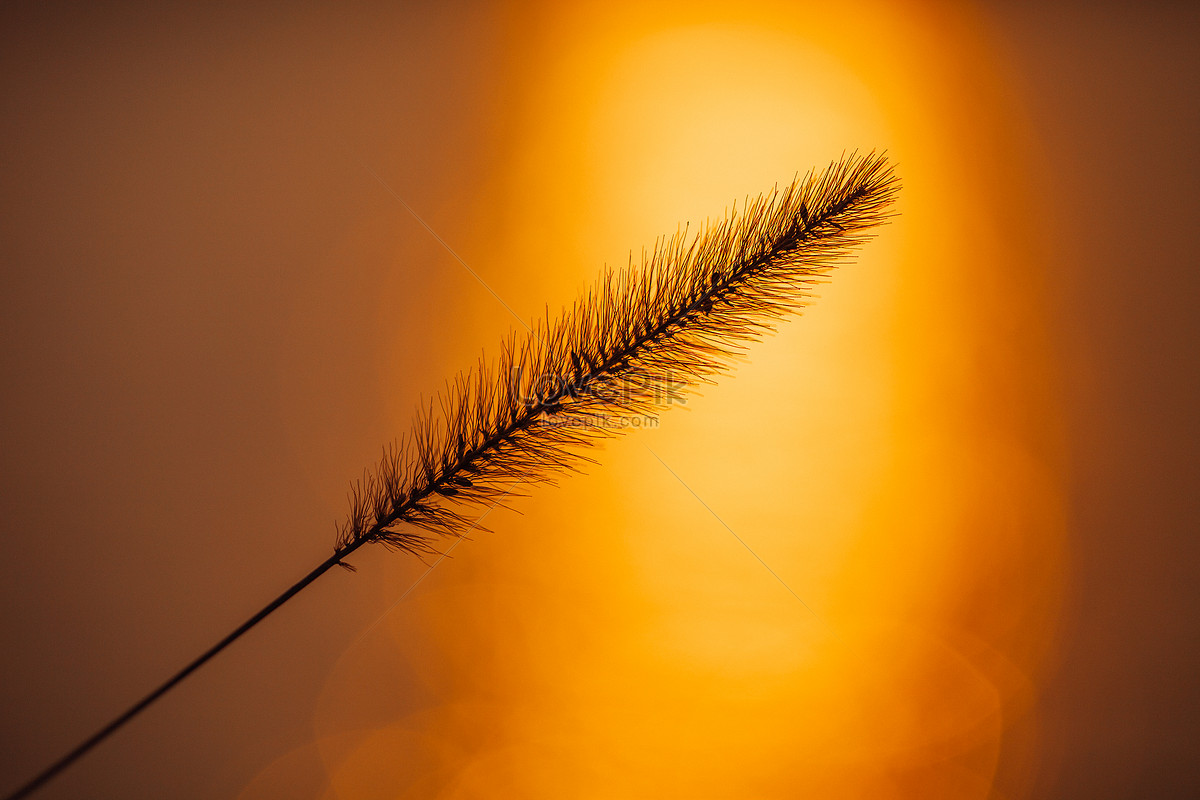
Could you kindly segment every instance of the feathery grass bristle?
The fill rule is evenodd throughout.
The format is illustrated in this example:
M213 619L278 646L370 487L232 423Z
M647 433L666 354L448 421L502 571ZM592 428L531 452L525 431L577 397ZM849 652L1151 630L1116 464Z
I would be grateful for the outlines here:
M495 360L481 359L475 370L459 375L419 412L411 432L386 449L380 462L351 488L351 514L338 530L337 550L374 541L420 556L433 552L437 536L462 536L473 524L466 512L472 506L502 504L518 485L547 482L589 460L585 448L622 430L621 420L655 413L720 373L787 315L798 312L812 299L813 289L887 218L900 184L884 154L852 154L749 203L690 237L684 229L659 244L642 264L603 273L595 284L558 317L536 320L529 332L509 332Z

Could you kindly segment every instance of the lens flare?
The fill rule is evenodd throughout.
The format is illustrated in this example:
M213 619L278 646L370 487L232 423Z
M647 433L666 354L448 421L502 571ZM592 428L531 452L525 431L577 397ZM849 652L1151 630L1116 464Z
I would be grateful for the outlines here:
M760 345L734 376L604 450L602 467L516 502L523 516L500 511L487 523L497 531L463 544L384 625L406 703L363 713L364 656L351 650L330 677L315 719L333 797L892 797L1020 795L1035 766L1021 760L1037 730L1032 706L1057 614L1063 567L1062 459L1038 306L1039 232L1021 209L1028 156L1018 108L1002 121L977 109L1010 105L1012 94L981 27L965 12L872 2L832 13L810 4L646 9L635 3L551 5L516 18L502 159L481 186L479 241L463 244L488 255L487 282L520 314L567 302L603 262L624 264L629 243L647 243L851 149L887 149L904 181L899 218L831 281L812 310ZM458 347L466 354L497 337L469 324ZM473 316L497 319L482 293ZM456 314L475 300L440 297Z

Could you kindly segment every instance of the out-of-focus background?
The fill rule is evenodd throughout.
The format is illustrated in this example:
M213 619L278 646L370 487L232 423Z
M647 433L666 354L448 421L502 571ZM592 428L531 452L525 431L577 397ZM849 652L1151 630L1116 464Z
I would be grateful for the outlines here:
M603 264L620 265L657 238L852 150L887 149L905 182L898 217L822 290L820 301L757 348L733 376L600 452L601 466L515 501L434 569L376 547L319 581L46 789L42 797L315 798L1092 798L1197 796L1200 647L1197 631L1196 211L1200 13L1186 3L769 3L612 2L80 7L7 3L0 11L0 560L0 793L17 786L227 632L330 553L347 486L408 423L416 403L522 319L569 302Z

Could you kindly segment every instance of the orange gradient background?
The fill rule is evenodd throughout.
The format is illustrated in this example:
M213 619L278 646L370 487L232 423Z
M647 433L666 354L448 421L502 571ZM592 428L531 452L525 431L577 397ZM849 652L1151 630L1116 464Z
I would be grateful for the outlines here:
M326 683L316 713L317 748L330 775L329 797L551 797L987 796L1007 737L1034 735L1025 719L1056 612L1063 519L1054 409L1043 383L1046 358L1027 275L1037 268L1037 231L1008 210L1028 191L1020 122L1000 125L956 105L966 86L991 103L1003 104L1003 85L971 20L932 15L942 37L929 33L926 14L882 6L862 10L873 24L848 28L818 6L729 10L691 6L686 15L607 3L543 9L513 24L532 31L512 64L507 146L465 220L480 227L453 245L519 317L569 300L603 261L623 264L629 243L650 242L683 220L693 223L849 149L888 149L905 180L900 218L826 289L811 314L755 349L737 375L648 430L607 446L602 468L517 504L524 516L490 516L495 533L468 546L382 627L434 702L390 720L349 711L371 703L359 648L347 651ZM472 323L441 344L449 370L514 321L489 292L470 287L428 300ZM415 386L404 368L384 362L382 378L398 430L408 422ZM412 578L406 571L384 594L400 595Z
M177 12L60 26L30 15L7 85L24 122L8 121L9 170L25 216L7 223L13 297L34 298L12 313L7 437L10 451L7 557L33 566L4 591L6 707L4 787L16 782L119 710L327 555L347 482L407 425L418 401L521 320L567 304L604 264L621 265L683 222L697 223L847 151L887 150L903 182L897 218L834 275L810 309L753 349L732 375L592 455L602 463L488 513L485 526L433 569L375 547L355 555L356 574L331 573L51 787L44 796L303 798L1009 798L1042 796L1057 764L1039 700L1063 661L1073 587L1070 359L1052 306L1065 248L1049 186L1050 162L1025 99L1029 84L985 7L929 3L584 3L247 12L221 19ZM14 64L38 64L36 42L56 42L62 59L21 82ZM56 546L15 533L33 528L65 531ZM58 483L83 487L73 509L55 501Z

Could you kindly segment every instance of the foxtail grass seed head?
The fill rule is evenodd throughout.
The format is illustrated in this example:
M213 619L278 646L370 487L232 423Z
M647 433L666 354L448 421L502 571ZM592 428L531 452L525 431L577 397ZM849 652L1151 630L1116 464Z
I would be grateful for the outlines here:
M588 460L587 447L651 418L699 385L708 384L743 356L747 345L774 331L780 320L803 309L819 284L886 220L900 184L884 154L852 154L749 203L691 236L684 230L658 244L640 264L602 274L593 286L558 316L536 320L528 332L509 332L494 360L481 360L474 369L459 375L419 412L410 432L384 450L380 462L351 487L349 517L339 526L336 549L374 541L420 556L433 551L437 537L463 535L472 524L469 508L503 502L517 485L544 483Z

